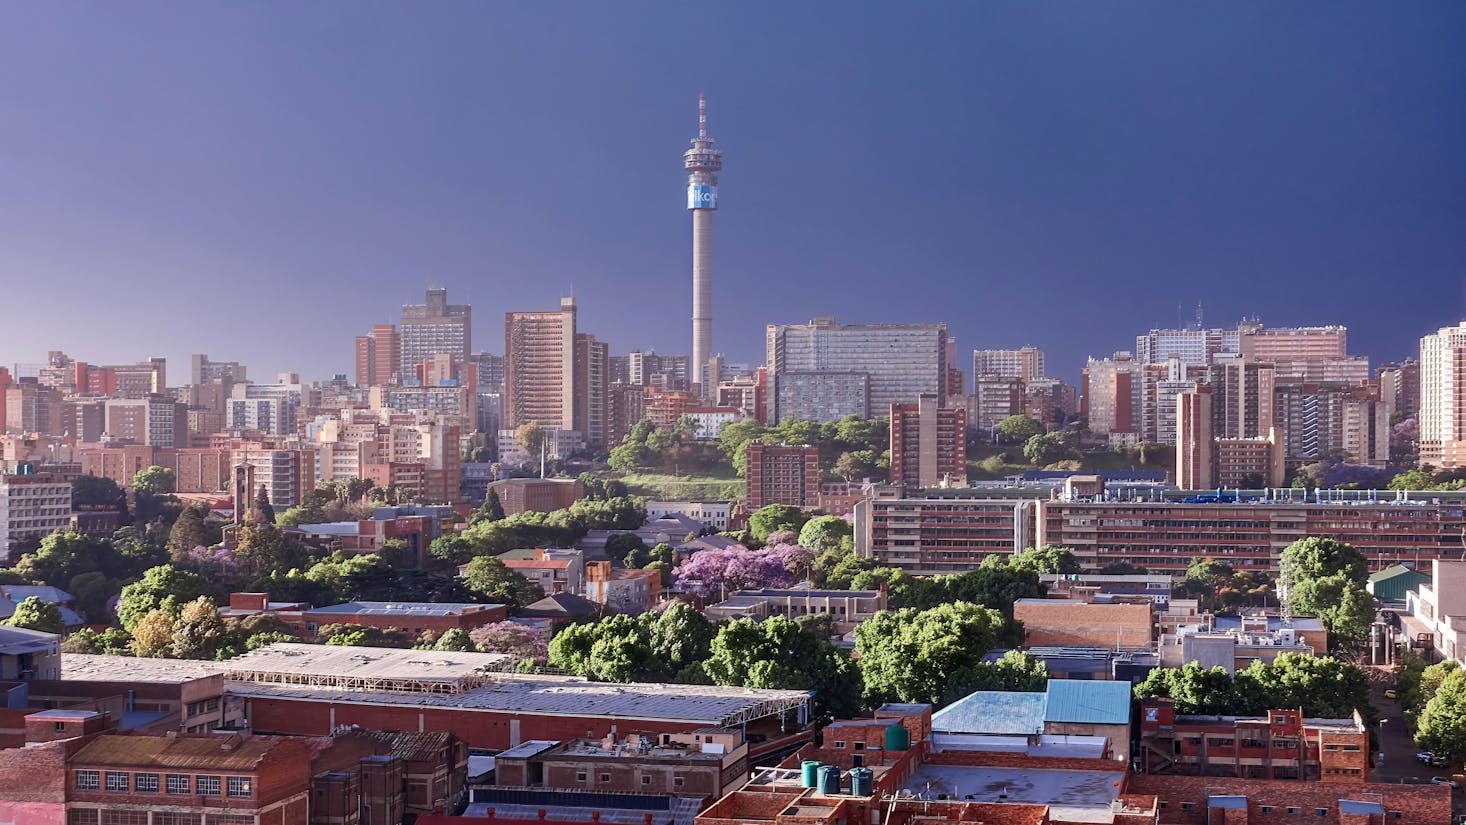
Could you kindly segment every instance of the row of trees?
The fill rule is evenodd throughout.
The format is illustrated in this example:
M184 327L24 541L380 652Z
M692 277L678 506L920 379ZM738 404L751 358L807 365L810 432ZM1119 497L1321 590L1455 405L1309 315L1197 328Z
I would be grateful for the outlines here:
M826 719L850 716L887 701L946 703L976 689L1041 690L1048 677L1044 665L1026 654L1011 652L993 664L981 660L1003 633L1005 620L999 612L967 603L947 604L927 611L909 610L882 613L856 630L856 658L830 642L834 629L829 616L772 617L760 622L743 619L716 625L690 606L678 603L659 613L611 616L598 622L566 627L549 643L549 664L568 672L601 681L654 681L813 691L816 714Z
M1371 703L1368 677L1359 667L1340 659L1285 652L1272 663L1255 662L1247 668L1230 675L1220 667L1208 669L1193 661L1180 668L1158 668L1134 689L1136 698L1169 698L1174 700L1177 714L1197 714L1260 715L1277 708L1302 708L1306 716L1329 718L1349 718L1357 708L1368 723L1373 721L1376 713Z

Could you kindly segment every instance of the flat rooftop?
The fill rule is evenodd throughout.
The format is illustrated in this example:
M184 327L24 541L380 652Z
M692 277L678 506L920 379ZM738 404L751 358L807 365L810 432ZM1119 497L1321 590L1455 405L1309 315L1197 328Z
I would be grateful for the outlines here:
M143 658L115 655L62 653L61 658L61 679L69 681L128 682L176 684L226 673L221 662Z
M447 603L354 601L345 603L310 609L306 612L313 614L368 615L383 616L421 617L425 616L446 617L505 607L503 605L487 603Z
M264 698L285 698L303 701L392 705L412 707L431 707L572 717L611 716L627 720L674 721L727 727L807 705L810 697L806 692L765 690L711 686L644 683L593 683L578 678L498 674L493 682L482 687L454 694L392 692L231 681L226 686L231 695Z
M1064 822L1113 822L1110 803L1117 797L1124 775L1123 771L1052 770L1025 768L954 766L923 764L915 771L901 792L919 799L935 799L944 794L947 799L992 803L1016 803L1048 805L1054 820Z

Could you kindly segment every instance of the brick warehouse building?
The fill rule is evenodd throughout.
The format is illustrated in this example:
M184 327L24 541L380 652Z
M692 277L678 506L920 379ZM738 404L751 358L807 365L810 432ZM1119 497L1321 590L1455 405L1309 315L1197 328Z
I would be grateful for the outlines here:
M142 659L101 655L63 654L63 680L73 672L108 681L146 680L151 669L164 668L174 679L182 669L202 674L222 674L225 705L238 708L255 733L324 736L343 726L359 725L364 729L414 731L451 730L473 748L504 749L530 739L600 738L614 731L638 730L653 734L685 732L703 728L761 724L771 740L780 737L782 713L794 711L791 723L800 728L808 721L810 695L804 691L778 691L695 685L630 684L604 685L574 677L534 676L503 673L513 660L505 655L278 643L223 662Z

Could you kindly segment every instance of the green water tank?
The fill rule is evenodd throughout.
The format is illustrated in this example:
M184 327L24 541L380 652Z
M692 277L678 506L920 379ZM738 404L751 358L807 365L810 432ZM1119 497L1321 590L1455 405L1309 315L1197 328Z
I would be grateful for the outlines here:
M853 797L867 797L872 794L873 778L873 773L868 767L856 767L849 772L850 780L850 792Z
M838 795L840 791L840 767L833 765L822 765L818 772L818 789L821 794L828 795Z
M810 788L817 788L818 771L821 766L820 762L816 760L804 760L801 765L802 769L801 783L803 787Z
M900 725L890 725L885 732L885 751L905 751L910 749L910 735L906 728Z

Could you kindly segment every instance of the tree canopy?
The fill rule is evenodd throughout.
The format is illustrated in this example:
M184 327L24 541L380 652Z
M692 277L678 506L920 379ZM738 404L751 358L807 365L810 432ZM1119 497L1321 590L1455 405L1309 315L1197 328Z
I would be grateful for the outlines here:
M1004 629L1005 619L998 611L961 601L923 610L908 608L896 611L882 611L856 627L856 652L860 661L866 702L873 705L888 701L945 704L972 691L981 678L977 674L984 656L995 647Z
M707 674L715 684L767 689L813 690L816 716L827 719L850 717L861 707L861 680L858 666L848 654L831 644L822 632L823 625L816 621L796 621L778 615L759 622L741 618L722 626L711 643L709 656L704 665Z
M788 531L798 534L810 518L801 508L790 505L770 504L759 509L749 517L749 529L755 540L761 543L766 541L773 532Z
M35 596L30 596L15 605L14 613L3 623L8 626L59 634L65 633L65 624L59 607L55 604L43 601Z

